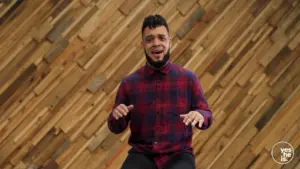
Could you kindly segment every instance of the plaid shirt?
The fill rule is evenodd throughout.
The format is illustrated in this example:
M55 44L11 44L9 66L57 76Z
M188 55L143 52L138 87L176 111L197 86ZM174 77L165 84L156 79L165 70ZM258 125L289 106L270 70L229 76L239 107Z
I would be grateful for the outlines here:
M129 143L132 147L131 152L141 152L153 155L158 168L160 169L178 152L188 152L193 153L193 149L191 146L193 130L191 125L187 126L183 123L183 119L179 115L188 113L191 111L197 111L203 115L205 120L201 128L197 127L198 129L203 130L209 128L213 121L212 114L202 90L199 80L194 73L170 62L160 71L151 68L147 64L132 74L123 79L119 87L114 108L120 104L124 104L128 107L131 103L134 107L127 116L117 120L110 113L108 120L108 127L113 133L118 134L123 132L130 123L131 134L129 139Z

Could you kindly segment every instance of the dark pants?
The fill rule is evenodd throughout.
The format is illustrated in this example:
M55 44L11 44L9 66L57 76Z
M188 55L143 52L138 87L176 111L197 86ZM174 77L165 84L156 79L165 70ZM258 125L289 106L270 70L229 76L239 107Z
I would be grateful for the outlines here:
M121 169L157 169L157 167L152 157L139 153L129 153L122 166ZM194 156L188 153L182 153L173 157L171 161L163 168L166 169L195 169L195 163Z

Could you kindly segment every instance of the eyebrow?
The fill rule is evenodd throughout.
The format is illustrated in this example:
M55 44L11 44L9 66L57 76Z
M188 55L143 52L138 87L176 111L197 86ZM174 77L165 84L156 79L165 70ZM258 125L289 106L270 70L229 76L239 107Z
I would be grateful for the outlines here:
M155 36L152 34L149 35L144 38L153 37ZM158 36L162 36L166 37L166 35L164 34L158 34Z

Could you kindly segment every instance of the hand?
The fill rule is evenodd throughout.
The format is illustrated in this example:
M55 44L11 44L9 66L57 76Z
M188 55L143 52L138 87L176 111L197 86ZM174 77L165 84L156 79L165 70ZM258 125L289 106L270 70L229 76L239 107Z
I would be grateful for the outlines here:
M128 113L130 113L128 112L132 110L134 106L132 105L127 106L123 104L118 105L115 109L114 109L112 113L113 117L117 120L120 118L127 116Z
M179 116L184 119L183 120L183 121L187 127L190 123L191 123L193 127L199 122L198 126L200 127L198 128L201 128L204 121L204 118L202 114L196 111L191 111L187 114L183 114Z

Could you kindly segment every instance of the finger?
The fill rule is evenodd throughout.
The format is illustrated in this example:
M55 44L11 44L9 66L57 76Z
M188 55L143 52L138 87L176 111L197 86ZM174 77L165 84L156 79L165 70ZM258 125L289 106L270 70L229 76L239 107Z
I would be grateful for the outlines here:
M119 107L120 111L122 111L126 113L128 112L128 109L126 105L121 104Z
M180 114L180 117L184 119L189 115L187 114Z
M188 118L189 118L189 115L187 114L183 115L179 115L183 118L183 123L186 123Z
M125 105L121 105L118 107L118 111L123 115L126 116L128 114L128 110L126 106Z
M124 115L122 111L124 110L117 109L117 112L116 113L119 118L123 117Z
M179 117L183 119L183 123L185 123L188 116L188 114L182 114L178 115L181 116Z
M195 113L193 112L192 111L189 115L188 119L186 121L186 125L188 125L193 122L196 118L197 117Z
M199 119L195 119L193 120L191 125L194 127L199 121Z
M187 124L188 117L186 117L183 119L183 123Z
M201 128L204 122L204 118L199 112L199 117L198 115L199 121L198 119L199 123L198 126Z
M126 108L130 111L134 108L134 105L130 105Z
M198 125L199 127L200 128L201 128L204 122L203 120L200 120Z
M194 126L198 124L196 123L200 123L198 122L203 121L200 115L198 113L195 118L195 125Z
M186 120L185 123L187 126L193 121L193 119L190 115Z
M199 115L202 121L203 120L204 122L204 117L200 112Z
M118 119L122 117L122 115L116 108L113 114L113 115L115 118L115 119L119 120Z
M115 112L113 115L113 116L117 121L119 119L118 114L117 116Z

